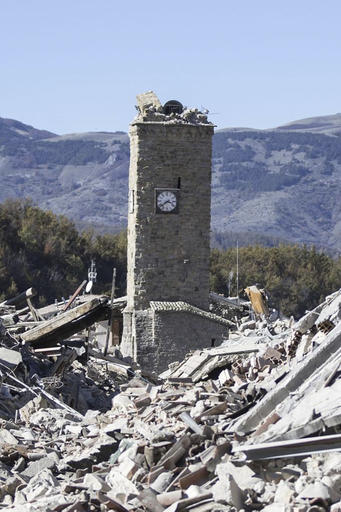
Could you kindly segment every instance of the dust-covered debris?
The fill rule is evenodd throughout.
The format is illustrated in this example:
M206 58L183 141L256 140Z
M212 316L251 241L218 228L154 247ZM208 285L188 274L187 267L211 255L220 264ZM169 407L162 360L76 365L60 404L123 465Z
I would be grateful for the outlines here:
M159 376L145 375L142 370L119 357L118 353L104 356L98 348L80 342L76 348L59 343L59 356L37 351L18 333L14 336L2 325L0 355L1 383L0 394L0 507L15 511L165 511L186 511L281 510L285 511L338 510L341 501L340 382L340 292L336 292L317 308L295 323L289 320L242 319L222 346L194 352ZM13 309L2 309L2 316L15 315ZM23 322L19 315L14 324Z

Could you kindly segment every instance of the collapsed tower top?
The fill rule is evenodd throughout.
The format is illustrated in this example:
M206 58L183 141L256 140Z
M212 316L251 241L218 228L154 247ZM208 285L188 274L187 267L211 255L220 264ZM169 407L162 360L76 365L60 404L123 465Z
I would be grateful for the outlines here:
M195 108L190 109L184 106L177 100L169 100L163 106L156 95L153 91L149 91L139 95L137 95L137 106L136 106L138 113L132 124L137 124L142 122L153 123L182 124L207 125L213 125L213 123L209 122L206 114Z

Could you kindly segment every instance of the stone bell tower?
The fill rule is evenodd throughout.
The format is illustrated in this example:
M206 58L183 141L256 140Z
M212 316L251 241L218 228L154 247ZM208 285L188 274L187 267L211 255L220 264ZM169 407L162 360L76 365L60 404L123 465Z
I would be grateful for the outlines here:
M226 329L226 321L207 312L209 301L210 222L211 187L211 148L214 128L205 115L194 109L185 111L179 102L171 101L162 106L155 94L150 92L138 96L138 114L130 128L130 159L129 182L127 306L124 312L124 328L121 349L125 355L130 355L141 364L157 371L165 369L170 362L181 358L190 350L211 345L212 339L219 338Z

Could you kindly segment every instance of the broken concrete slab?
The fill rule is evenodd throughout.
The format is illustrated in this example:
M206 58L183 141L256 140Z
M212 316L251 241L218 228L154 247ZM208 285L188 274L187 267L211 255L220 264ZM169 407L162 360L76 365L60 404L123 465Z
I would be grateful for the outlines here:
M338 351L341 341L341 322L326 338L325 342L309 355L291 371L289 375L280 382L273 391L272 391L252 409L246 415L236 422L233 427L235 431L250 432L256 428L275 408L279 404L288 396L290 392L294 392L304 381L307 378L333 355Z
M44 457L40 459L35 461L30 462L25 470L21 472L21 476L31 478L33 477L45 469L50 469L52 470L56 465L56 460L55 460L51 457Z
M237 510L241 510L243 507L242 493L240 489L231 475L221 470L218 470L219 481L213 485L211 489L213 496L215 502L229 505L234 506Z
M312 499L316 498L320 498L329 502L334 502L340 500L340 494L321 482L316 482L307 486L299 493L298 498Z
M12 369L18 366L23 361L21 353L19 350L14 350L3 347L0 347L0 365L5 365L7 368Z

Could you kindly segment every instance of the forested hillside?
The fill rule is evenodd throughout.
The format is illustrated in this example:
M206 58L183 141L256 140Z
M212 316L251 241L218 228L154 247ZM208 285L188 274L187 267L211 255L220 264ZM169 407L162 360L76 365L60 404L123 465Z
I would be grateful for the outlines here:
M339 199L341 190L341 114L337 114L298 121L272 130L232 129L217 130L213 139L212 178L212 229L218 246L227 247L232 239L240 238L247 244L260 242L267 245L276 245L279 240L313 245L337 252L341 252L341 204ZM104 232L117 232L125 228L127 217L129 146L128 135L122 132L94 132L58 136L49 132L33 128L17 121L0 118L0 201L10 198L30 198L42 208L66 215L80 227L92 225Z
M279 238L297 243L305 243L341 251L341 208L339 198L341 187L341 138L339 134L327 135L320 133L274 130L234 131L225 130L216 133L213 142L213 188L212 217L215 230L247 233Z
M269 296L271 305L286 315L293 315L297 318L303 315L305 311L313 308L321 302L327 295L341 287L341 258L333 259L325 253L318 251L313 247L309 248L305 246L289 245L281 245L277 247L267 247L255 246L243 247L239 249L239 294L243 297L243 289L249 285L258 284L265 289ZM221 293L227 294L229 278L229 274L233 272L231 294L236 296L236 249L229 249L225 251L213 249L211 257L211 289Z
M0 299L9 298L32 285L38 290L40 303L53 302L55 298L68 297L87 276L87 270L93 257L96 261L98 279L94 286L94 293L110 293L113 266L117 267L117 296L125 295L126 277L126 236L124 232L114 235L99 235L90 230L79 232L73 223L64 216L57 216L51 212L42 210L35 206L29 201L7 201L0 206ZM244 247L239 250L239 293L247 286L258 283L267 290L270 295L273 306L278 308L285 314L299 316L303 314L305 309L314 307L328 294L341 287L341 258L336 260L325 254L308 247L281 245L277 247L266 248L259 246ZM211 289L226 295L230 271L234 274L231 285L231 293L236 295L236 249L224 251L214 249L211 258Z
M40 304L53 301L55 298L68 297L87 276L87 270L93 257L96 261L98 272L98 280L94 287L94 293L110 292L113 266L117 267L117 295L125 294L126 254L126 236L125 232L114 235L98 235L90 230L79 233L73 222L62 216L57 216L49 211L44 211L35 206L29 201L9 201L0 205L0 299L8 298L33 285L38 291Z

